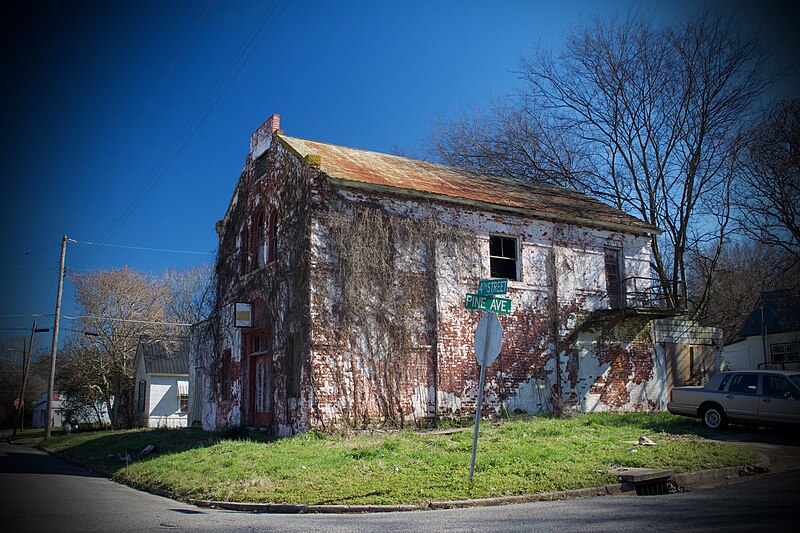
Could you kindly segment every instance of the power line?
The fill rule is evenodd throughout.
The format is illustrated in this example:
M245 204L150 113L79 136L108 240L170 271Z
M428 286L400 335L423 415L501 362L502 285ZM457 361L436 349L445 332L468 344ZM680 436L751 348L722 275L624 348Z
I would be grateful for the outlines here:
M100 242L104 242L113 235L130 216L142 200L155 186L184 148L197 132L236 78L261 42L277 21L291 0L287 0L268 28L267 23L277 7L277 1L265 9L257 24L239 48L226 69L219 77L191 118L182 129L154 167L149 176L129 199L116 218L101 235ZM95 255L93 251L80 258L76 266L81 266Z
M10 256L6 257L7 258L0 259L0 262L5 262L21 257L27 256L43 251L51 249L57 247L57 245L51 245L45 247L25 252Z
M115 332L114 337L127 338L140 338L144 335L148 337L151 340L181 339L188 339L189 335L171 334L166 335L164 334L155 334L149 333L145 334L134 334L136 333L122 335ZM62 332L82 335L86 335L90 337L96 336L84 330L66 329Z
M51 317L55 314L3 314L5 315L0 315L0 319L7 319L26 318L30 318Z
M12 268L0 267L0 271L20 271L24 272L45 271L57 271L57 268Z
M70 316L62 315L62 318L71 320L86 319L93 319L113 321L124 322L148 324L178 326L192 326L192 323L175 323L159 321L151 321L131 319L127 319L89 315Z
M92 242L86 241L74 241L74 243L87 245L111 247L127 249L150 251L173 253L178 253L202 255L214 255L210 252L204 252L184 250L159 248L135 246L114 244Z

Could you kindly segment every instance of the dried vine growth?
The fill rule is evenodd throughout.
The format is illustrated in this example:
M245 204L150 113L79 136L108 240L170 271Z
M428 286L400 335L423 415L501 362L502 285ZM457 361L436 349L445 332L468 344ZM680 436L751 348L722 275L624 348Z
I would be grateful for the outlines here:
M429 217L413 218L390 214L377 207L351 205L344 209L330 210L323 222L327 235L328 273L331 278L325 299L331 306L330 322L321 326L333 332L336 345L348 348L352 369L361 369L360 376L347 376L340 364L334 372L343 403L342 414L345 424L357 427L368 425L377 419L385 424L401 427L410 421L419 422L411 401L416 386L427 391L428 384L435 384L436 366L435 358L437 307L437 258L444 254L452 261L468 236L464 230ZM435 414L435 407L428 398L428 413Z

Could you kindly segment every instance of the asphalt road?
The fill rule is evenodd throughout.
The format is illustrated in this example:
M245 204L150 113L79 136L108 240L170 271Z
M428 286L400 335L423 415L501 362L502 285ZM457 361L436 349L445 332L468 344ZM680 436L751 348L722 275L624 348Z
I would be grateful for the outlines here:
M670 495L601 497L481 508L359 515L296 515L258 514L199 508L125 487L66 463L37 450L0 441L0 529L7 532L28 531L147 531L170 530L206 531L330 531L334 532L461 531L535 531L561 533L591 531L635 532L648 531L794 531L798 523L797 505L800 500L800 469L794 469L775 474L752 476L723 486Z

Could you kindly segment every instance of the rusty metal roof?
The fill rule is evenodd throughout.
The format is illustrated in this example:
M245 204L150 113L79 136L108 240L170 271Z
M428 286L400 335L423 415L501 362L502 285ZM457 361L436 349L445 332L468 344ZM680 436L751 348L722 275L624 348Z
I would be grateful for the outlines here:
M532 217L626 230L638 233L661 233L660 229L577 191L548 184L480 174L430 162L296 138L284 135L277 135L285 144L302 158L319 156L320 169L331 178L335 185L377 189L395 193L430 197L478 207L512 210Z

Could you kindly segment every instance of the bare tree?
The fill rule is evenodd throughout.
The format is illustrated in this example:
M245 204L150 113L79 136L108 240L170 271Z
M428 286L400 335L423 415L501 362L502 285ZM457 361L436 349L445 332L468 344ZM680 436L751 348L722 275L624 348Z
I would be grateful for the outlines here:
M183 270L166 270L159 280L162 287L162 294L167 317L170 322L186 324L195 324L209 317L214 307L215 283L213 275L214 269L213 265L209 262ZM190 326L181 326L180 332L184 335L188 335Z
M75 301L82 314L79 324L80 332L72 348L73 354L64 358L63 369L73 362L80 366L80 374L90 388L95 389L106 404L113 428L128 426L133 423L134 358L138 342L142 336L162 337L174 334L165 325L167 316L163 303L163 288L153 277L125 267L117 270L104 270L72 275L71 279L75 287Z
M705 254L691 253L687 263L690 296L699 297L698 292L706 291L707 304L697 318L704 323L722 328L727 343L737 336L744 322L756 304L761 294L766 291L787 289L797 292L800 288L800 264L787 260L788 253L784 250L753 241L744 241L736 242L725 242L716 264L712 265Z
M774 79L768 52L754 36L742 35L731 21L702 12L679 23L661 26L636 14L607 23L599 20L581 27L568 36L559 55L541 51L522 60L521 76L525 83L522 93L495 106L490 121L479 117L449 124L434 134L432 144L443 160L459 166L529 179L541 179L577 188L666 230L653 244L653 269L673 305L686 296L686 254L693 250L704 250L712 263L718 260L729 226L731 185L736 171L737 135L758 99ZM700 309L708 299L707 291L701 291Z
M741 153L742 171L736 194L737 217L741 231L752 239L765 244L785 250L795 263L800 261L800 98L781 102L745 135L746 149Z
M115 363L112 354L101 350L95 346L78 343L74 337L63 347L58 362L58 372L56 386L63 395L65 411L73 414L83 420L95 420L99 427L103 427L104 419L102 414L104 410L101 406L109 407L114 401L114 388L111 384L111 378L114 374Z

